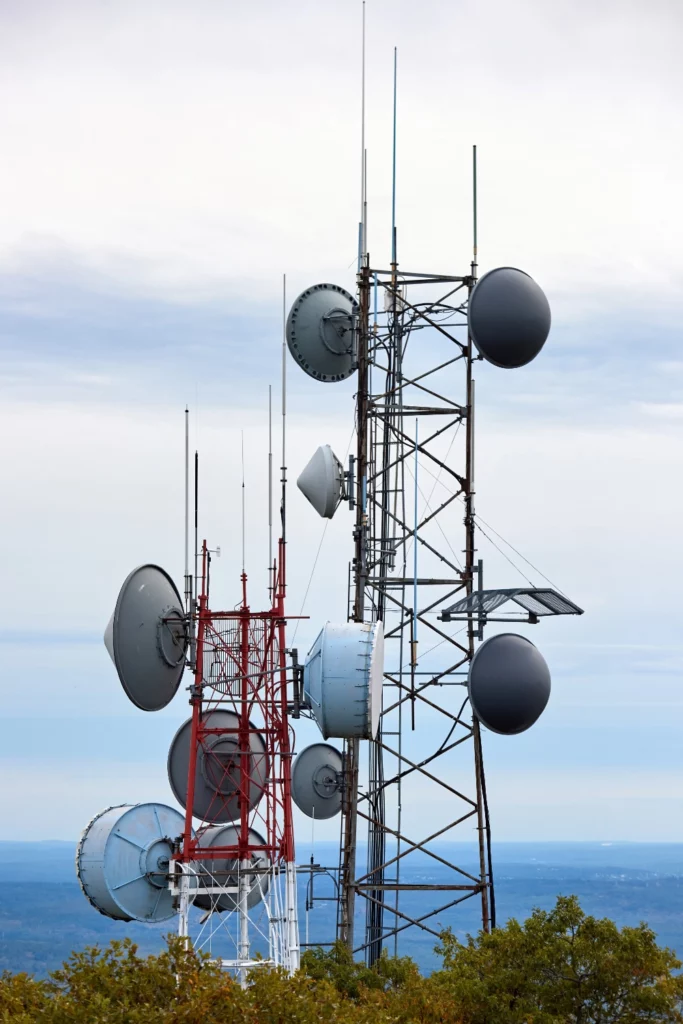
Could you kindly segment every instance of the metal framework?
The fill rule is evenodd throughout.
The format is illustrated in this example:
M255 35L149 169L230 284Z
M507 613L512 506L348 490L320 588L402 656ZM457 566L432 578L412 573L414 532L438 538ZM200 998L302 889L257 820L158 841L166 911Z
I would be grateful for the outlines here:
M200 894L210 897L211 908L193 937L196 947L206 946L214 933L213 922L237 918L236 956L222 960L223 967L237 971L244 984L248 970L259 965L279 965L293 973L299 966L299 949L291 794L291 735L288 717L287 654L285 647L285 544L281 539L273 576L272 605L266 612L252 612L247 599L247 576L242 573L242 601L234 611L211 611L209 597L211 555L204 541L202 549L201 588L196 607L196 649L194 657L194 684L191 689L192 722L184 834L172 868L172 886L180 907L179 934L190 935L190 903ZM228 846L204 845L203 838L216 820L226 820L220 811L228 798L233 805L237 794L240 815L234 822L236 842ZM196 773L200 768L216 790L214 802L194 831L192 823ZM239 724L232 729L212 728L210 714L218 709L234 712ZM256 910L249 912L249 896L254 887L260 888L260 913L268 918L264 928L256 920ZM267 955L255 961L251 947L254 931L267 940ZM237 745L226 756L215 741L216 735L237 738ZM218 913L218 900L231 895L237 914ZM265 740L265 755L254 756L251 740L256 732ZM261 792L254 807L253 786ZM263 837L263 842L254 842L253 831Z
M359 291L355 551L352 567L354 585L350 617L356 621L382 620L387 641L382 715L378 735L370 744L365 790L357 740L346 742L346 781L342 812L338 936L357 952L364 952L369 963L376 961L384 944L414 926L438 938L442 914L463 901L477 896L485 931L495 923L489 823L480 731L467 703L466 674L479 630L477 610L467 607L461 628L448 632L438 622L439 611L457 595L471 596L481 566L476 560L474 498L474 355L467 329L467 302L476 282L476 262L465 276L399 272L395 251L390 270L373 270L367 255L361 257L358 279ZM470 838L476 836L477 869L459 866L438 841ZM407 826L406 810L429 805L440 826L428 834L416 834L415 813ZM412 867L419 852L439 868L440 881L433 884L416 883ZM367 828L367 865L355 864L359 821ZM366 900L364 936L354 935L355 896ZM420 912L404 908L401 893L420 891Z

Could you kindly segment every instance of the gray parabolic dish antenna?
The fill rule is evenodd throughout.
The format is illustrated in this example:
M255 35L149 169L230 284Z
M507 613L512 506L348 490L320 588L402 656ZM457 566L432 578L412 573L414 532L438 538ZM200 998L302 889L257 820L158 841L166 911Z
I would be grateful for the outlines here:
M344 469L329 445L320 446L297 479L297 486L321 517L331 519L343 498L344 492Z
M551 687L550 672L544 658L530 641L518 634L499 634L488 639L477 649L471 663L468 679L468 691L474 713L481 723L493 732L505 735L518 734L531 727L538 719L548 703Z
M192 813L195 818L214 823L232 822L240 817L240 792L248 793L249 809L253 809L262 797L268 779L268 760L265 741L261 733L252 729L249 734L249 751L242 754L240 750L239 717L232 711L214 710L204 716L204 725L210 729L231 730L223 733L211 733L205 736L198 752L195 779L195 789ZM188 719L178 730L170 746L167 765L169 782L174 795L182 807L186 807L192 720ZM242 782L242 771L248 778Z
M305 748L295 759L292 771L292 796L298 808L309 817L317 819L329 819L340 812L342 801L341 785L342 757L339 751L333 746L323 743L318 743Z
M292 306L286 323L286 339L291 354L306 373L318 380L326 382L340 381L349 377L356 369L356 321L358 306L354 298L342 288L332 284L322 283L312 286L300 294Z
M544 292L529 275L515 268L503 267L490 271L481 278L473 290L468 307L468 325L470 334L479 353L489 362L501 368L517 368L531 362L540 352L549 334L551 322L550 306Z
M93 818L82 834L76 853L76 870L81 887L89 902L102 914L113 919L126 921L159 922L167 920L174 915L173 898L168 886L169 865L173 855L173 841L184 832L184 816L177 810L156 802L110 807Z
M208 887L213 886L238 887L241 868L238 858L220 857L198 861L199 875L199 883ZM235 825L209 827L202 835L200 845L204 848L237 846L239 837ZM194 901L196 906L205 910L233 912L238 906L238 894L226 892L219 894L198 894ZM247 899L248 909L253 909L268 893L269 877L266 872L255 872L249 875L250 890ZM262 836L253 829L249 829L248 840L250 846L266 846ZM251 854L251 864L255 867L267 867L266 855L255 852Z
M333 624L328 622L318 636L307 656L304 667L304 698L324 738L371 739L376 735L380 717L384 666L384 636L382 622Z
M158 566L149 564L138 567L127 577L120 591L114 612L105 631L104 642L117 670L120 681L129 699L139 708L146 711L157 711L167 706L177 691L184 671L187 640L182 600L170 576Z

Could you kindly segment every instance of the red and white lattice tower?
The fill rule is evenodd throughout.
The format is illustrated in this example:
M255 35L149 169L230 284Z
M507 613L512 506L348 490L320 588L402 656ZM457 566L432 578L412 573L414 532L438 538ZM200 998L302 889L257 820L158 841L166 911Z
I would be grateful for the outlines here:
M271 608L253 612L248 602L246 573L241 574L242 600L233 611L214 611L210 604L210 553L203 543L200 588L194 619L194 683L190 691L191 716L184 833L172 866L172 888L179 901L179 935L192 937L195 947L206 949L215 921L238 920L234 958L220 958L224 968L237 971L243 983L249 970L260 965L278 965L293 973L300 966L291 792L291 755L293 740L288 718L287 657L285 646L285 543L280 539L273 577ZM207 909L197 926L190 917L191 904ZM253 958L255 942L263 958ZM197 801L198 786L204 799Z

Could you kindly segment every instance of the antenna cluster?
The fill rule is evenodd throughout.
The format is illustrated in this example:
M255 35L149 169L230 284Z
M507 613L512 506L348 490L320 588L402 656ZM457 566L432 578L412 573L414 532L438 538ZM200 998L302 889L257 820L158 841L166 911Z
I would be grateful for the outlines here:
M190 569L188 409L185 413L185 600L163 568L147 563L126 577L104 638L126 696L142 711L167 708L187 671L190 713L170 742L167 777L180 810L157 803L121 804L93 817L78 846L77 871L85 895L100 912L118 920L158 922L177 916L179 935L208 946L220 935L234 941L234 955L220 958L245 983L249 969L267 964L297 970L300 951L296 887L296 870L309 872L306 907L312 906L315 865L296 867L292 802L310 819L340 818L339 864L334 871L337 908L336 936L372 963L410 927L438 936L446 914L473 896L480 901L483 930L495 927L495 895L482 731L514 736L535 725L551 697L550 669L530 640L512 631L483 636L492 623L538 623L541 617L583 613L581 608L551 588L484 589L475 506L475 366L480 362L505 370L526 366L541 353L551 329L548 299L532 277L515 267L500 266L477 278L476 146L473 152L473 256L466 273L412 273L399 267L396 222L396 130L397 54L394 50L391 269L374 268L368 252L365 117L365 10L363 5L361 212L356 294L326 282L303 290L288 310L283 278L281 532L274 552L272 402L269 388L268 604L259 612L248 601L244 540L244 459L242 455L242 566L239 604L229 612L211 606L211 550L198 539L198 458L195 454L194 573ZM334 384L354 377L356 448L346 468L327 444L320 445L298 476L297 486L321 518L331 519L344 503L353 515L347 622L325 622L302 665L286 641L286 352L317 383ZM295 755L292 722L303 716L315 722L325 742L316 742ZM456 837L475 838L473 863L460 863L438 842ZM416 881L416 853L439 863L439 883ZM426 799L439 820L407 820L405 809ZM365 934L356 935L355 897L365 899ZM367 837L365 866L357 858L361 828Z

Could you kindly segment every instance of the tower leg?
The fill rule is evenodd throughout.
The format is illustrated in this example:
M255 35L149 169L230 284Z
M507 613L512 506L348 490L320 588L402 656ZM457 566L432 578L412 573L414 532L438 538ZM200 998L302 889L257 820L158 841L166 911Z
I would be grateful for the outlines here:
M300 965L300 953L297 900L296 865L289 861L286 865L286 898L287 960L286 966L290 974L297 972Z
M241 869L239 879L239 903L238 907L239 919L239 933L238 958L241 964L245 965L249 958L250 951L248 905L250 860L246 859L241 862ZM248 968L245 966L240 966L239 977L241 986L245 989L247 982Z

